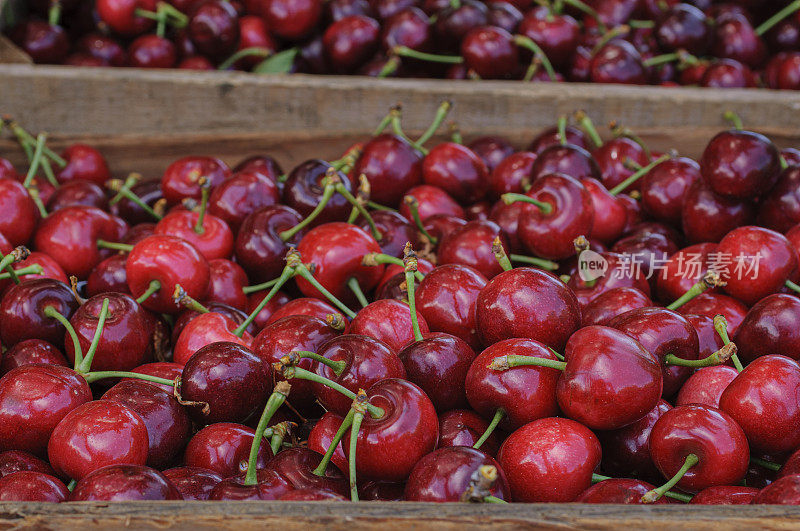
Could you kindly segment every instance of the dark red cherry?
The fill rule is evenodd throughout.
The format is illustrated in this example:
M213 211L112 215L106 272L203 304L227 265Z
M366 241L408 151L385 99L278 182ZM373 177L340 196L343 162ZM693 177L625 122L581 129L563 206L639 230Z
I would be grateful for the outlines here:
M760 300L750 309L739 327L735 337L735 341L738 348L738 354L744 363L755 361L758 357L768 354L776 354L786 356L796 360L800 358L797 330L793 325L800 316L800 300L793 295L781 294L774 294Z
M33 59L37 63L59 64L66 56L69 49L69 39L64 29L56 25L52 25L45 21L32 19L20 23L13 28L9 35L12 41Z
M205 300L226 304L241 310L247 310L248 299L247 295L241 290L250 283L245 272L237 263L223 258L213 259L209 261L210 275L210 282L205 296Z
M257 282L267 282L279 276L285 265L285 257L289 245L296 245L300 241L306 230L301 230L285 242L280 237L281 232L292 228L303 220L302 216L294 210L284 205L274 205L256 211L245 218L236 237L235 248L235 254L237 261L245 270L252 281Z
M690 243L713 242L718 242L729 232L737 227L751 223L755 216L755 210L751 203L747 201L727 198L717 195L703 183L699 181L690 187L684 200L682 215L682 227L687 239Z
M722 365L702 368L690 376L681 388L675 400L675 405L699 404L718 408L722 393L739 373L733 367Z
M375 137L364 145L362 153L353 169L353 175L365 174L371 186L371 199L379 204L395 206L399 204L406 191L422 182L422 153L405 140L395 135L385 133Z
M70 496L70 501L133 501L156 500L183 500L182 496L173 484L163 475L155 469L140 465L132 464L116 464L101 468L82 478L75 487Z
M519 54L517 45L513 41L513 37L509 32L501 28L492 26L484 26L471 29L463 38L460 49L465 65L483 79L500 79L513 77L516 73L519 66Z
M657 293L660 300L665 303L670 303L676 300L689 290L692 286L702 278L711 265L710 256L714 256L718 245L711 243L700 243L680 250L670 256L657 273L656 279ZM719 291L717 287L712 289Z
M499 237L504 248L508 249L508 244L504 242L505 238L501 228L492 221L471 221L451 233L444 235L438 247L437 254L438 264L460 264L470 266L487 278L492 278L503 271L492 250L493 242Z
M594 54L590 63L590 76L592 83L637 84L647 84L647 73L643 64L642 57L633 44L621 39L616 39L607 44Z
M189 20L186 30L189 37L192 41L198 52L214 60L222 60L234 52L239 42L240 30L237 13L231 4L222 0L206 0L194 10Z
M706 292L699 295L679 308L680 312L686 315L691 314L705 316L712 319L717 315L723 315L727 320L727 330L730 335L735 335L748 310L747 306L737 299L728 296L720 293L710 293Z
M648 156L643 147L629 138L622 136L608 141L593 151L593 157L599 166L601 173L600 180L606 188L610 190L624 181L636 172L628 164L628 159L641 166L645 166L650 163ZM641 186L640 181L636 181L625 190L639 190Z
M753 68L759 67L765 59L767 51L766 46L761 38L755 31L749 20L744 16L730 14L718 22L714 29L713 43L710 51L716 57L733 59L741 62Z
M753 499L752 504L772 504L795 505L800 504L800 474L796 474L783 477L762 489Z
M702 10L690 4L681 3L672 7L663 14L656 23L655 35L661 48L666 52L676 52L680 50L684 50L693 55L704 55L711 42L711 27L705 14Z
M210 470L196 467L183 466L166 470L161 473L169 480L181 495L184 500L192 500L203 501L208 500L211 491L223 478L218 474Z
M439 440L437 444L437 448L461 446L471 447L477 442L488 428L489 423L473 411L465 409L455 409L439 414ZM489 435L481 447L482 451L492 456L496 455L500 445L498 433L496 432Z
M0 478L0 502L43 502L58 503L66 501L71 494L62 481L47 473L36 471L19 471Z
M759 225L784 233L800 222L800 187L797 182L800 177L800 168L791 165L781 173L775 186L764 197L759 206L758 219Z
M189 413L196 422L207 424L219 422L235 422L244 421L265 403L271 384L270 376L260 359L245 347L231 342L211 343L195 352L184 367L181 379L181 395L183 400L202 403L189 407Z
M607 325L610 320L631 310L649 307L653 305L649 297L636 288L626 287L619 287L603 292L586 305L581 312L583 326L594 325Z
M262 208L277 204L280 200L280 195L276 182L260 172L254 170L237 172L229 179L223 182L213 189L209 197L208 212L213 215L225 221L236 234L248 215Z
M721 88L748 88L757 86L757 82L755 74L745 65L733 59L721 59L714 61L703 70L699 82L700 87ZM683 71L685 75L689 71Z
M763 135L748 131L734 130L720 133L713 138L706 147L700 160L701 172L705 181L714 192L725 197L745 200L754 198L764 194L770 190L779 177L779 152L772 142Z
M467 147L481 158L486 165L488 172L492 173L499 164L515 152L514 148L505 137L495 136L484 136L476 139L469 143ZM501 2L495 2L495 4L501 4Z
M210 157L196 156L179 159L168 166L161 179L161 188L163 195L171 205L180 203L184 198L190 198L200 201L202 193L201 178L205 178L208 186L212 189L231 177L231 171L225 163L218 159Z
M539 133L530 144L527 149L537 155L549 147L562 145L561 138L557 127L552 127ZM566 144L573 145L588 151L590 141L582 130L573 126L567 125L565 129Z
M59 321L45 314L46 308L51 307L65 318L69 319L78 307L78 305L69 287L58 281L50 279L32 279L13 286L7 291L0 302L0 338L3 344L10 347L26 339L41 339L59 347L63 345L65 328Z
M435 31L438 42L444 52L457 52L464 37L470 30L488 24L488 9L484 3L473 0L468 0L456 5L452 5L439 12L435 24Z
M326 29L323 35L323 44L326 57L334 72L342 74L351 73L371 58L378 46L381 28L380 24L375 19L360 15L353 15L337 20Z
M754 487L736 486L713 486L702 490L691 499L690 504L701 505L745 505L750 504L760 490Z
M536 160L537 155L529 150L516 153L512 153L496 165L489 175L489 181L490 195L495 198L505 193L524 193L523 187L530 182L530 177L534 161Z
M549 60L557 67L567 66L580 39L580 27L577 21L571 16L567 14L554 14L548 8L541 6L528 11L520 24L518 31L538 44Z
M91 182L82 180L79 180L66 183L59 187L50 199L47 205L48 211L52 212L66 207L82 205L95 207L104 210L108 208L108 200L102 189L97 185Z
M67 366L67 362L63 354L52 344L39 339L28 339L18 343L0 355L0 376L5 374L18 367L29 365L41 364Z
M489 491L491 495L500 499L510 499L510 490L504 474L497 461L482 451L463 447L450 447L439 449L423 457L415 466L406 482L405 497L406 501L449 502L459 502L470 486L474 474L483 466L494 466L497 470L497 479Z
M412 197L417 200L420 219L424 222L428 222L429 218L436 216L448 216L463 219L466 217L464 209L448 194L440 188L424 184L408 189L404 197ZM405 200L400 207L399 212L408 220L413 221L410 206ZM437 238L440 236L431 232L432 236ZM430 231L426 225L426 230Z
M188 443L184 456L185 466L209 470L224 478L232 477L247 470L249 454L256 430L243 425L231 423L217 423L204 427L195 434ZM257 468L262 469L268 460L273 457L269 444L262 443L259 448L257 458Z
M115 204L111 206L111 213L125 219L130 225L148 224L154 221L153 217L138 205L124 197ZM153 208L158 200L162 198L161 188L158 181L142 181L129 188L134 194L140 198L142 202Z
M294 447L281 451L278 455L267 463L266 468L267 472L275 473L290 490L311 489L319 491L330 491L341 495L348 494L347 481L335 466L328 466L323 475L319 476L313 473L322 460L322 455L305 448ZM348 436L345 440L350 440Z
M504 339L515 338L526 338L539 341L559 351L563 349L569 337L580 325L580 311L577 299L570 289L561 281L551 274L537 269L525 267L512 269L496 276L481 290L476 303L476 316L477 326L483 345L488 346Z
M368 0L333 0L325 5L326 18L332 21L335 21L348 16L359 15L373 16L374 14L372 6Z
M311 159L294 168L284 184L283 195L283 203L298 212L302 217L306 217L317 207L323 195L323 189L327 171L331 167L329 163L319 159ZM310 226L314 226L333 221L344 221L350 213L352 207L345 197L336 192L328 201L321 213L314 220ZM335 174L347 191L353 191L350 181L341 171Z
M134 36L142 34L155 25L154 21L136 14L137 9L154 12L157 6L155 0L101 0L96 3L96 8L99 18L115 32L125 36Z
M390 53L397 46L405 46L414 50L423 51L430 51L432 43L432 27L425 12L415 6L398 12L383 22L380 39L383 50Z
M424 183L441 188L456 200L464 204L471 204L483 198L486 192L488 172L485 164L474 152L462 145L448 142L437 145L426 155L422 165L422 172Z
M580 147L569 144L565 145L557 144L540 151L532 169L531 176L532 182L544 175L551 174L564 174L578 180L586 178L600 179L600 172L599 168L589 152Z
M102 61L103 65L112 66L125 66L127 63L126 53L123 47L113 38L97 33L89 33L84 35L75 42L75 49L80 52L85 53Z
M171 68L175 66L177 59L177 53L174 44L169 39L155 35L148 34L140 36L130 44L127 51L128 59L128 65L132 67L143 68Z
M646 493L655 488L652 484L640 480L632 479L624 479L613 478L599 482L592 486L582 493L575 501L579 503L602 504L644 504L643 497ZM665 504L669 503L667 497L661 497L653 504Z
M314 0L264 0L261 6L263 15L270 31L280 38L292 41L301 41L310 35L317 25L323 15L323 4Z
M380 299L361 309L347 328L347 333L365 335L376 339L390 347L394 352L398 353L407 345L414 340L410 315L410 310L407 304L393 299ZM417 320L422 334L428 334L428 328L422 316L417 311Z
M62 158L67 162L66 166L59 170L56 176L59 182L63 184L72 181L87 181L102 186L111 176L106 160L98 150L90 146L83 144L72 144L61 153Z
M543 418L525 425L510 435L503 444L498 455L498 462L506 473L514 502L568 502L574 500L591 485L592 473L600 463L601 449L598 439L588 428L572 420L560 418Z
M376 211L371 213L372 218L378 231L382 236L379 244L383 253L393 256L399 257L403 257L403 250L407 242L411 242L414 247L418 245L417 238L417 229L411 222L397 212L387 211ZM369 231L370 227L365 219L358 224L365 231Z
M328 314L334 314L341 313L336 308L326 301L314 298L305 298L301 297L283 302L269 317L265 324L271 324L285 317L296 315L302 315L316 318L325 321ZM309 351L315 349L305 349Z
M333 440L334 436L342 424L344 417L328 411L315 423L308 437L307 446L310 449L323 455L328 449ZM347 473L348 469L348 463L341 442L339 442L331 458L331 462L343 473Z

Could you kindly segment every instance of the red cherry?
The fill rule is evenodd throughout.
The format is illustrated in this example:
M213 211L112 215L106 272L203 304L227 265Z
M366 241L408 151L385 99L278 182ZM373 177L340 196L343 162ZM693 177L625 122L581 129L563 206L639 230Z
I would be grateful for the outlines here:
M406 345L414 340L408 305L396 300L388 299L382 299L374 302L359 311L347 328L347 333L364 335L374 338L387 345L395 352L399 353ZM428 334L428 328L422 316L417 313L417 318L422 334Z
M516 151L509 141L503 137L497 136L484 136L476 139L468 144L468 148L480 157L486 165L489 174L493 173L497 166ZM493 5L501 5L498 1Z
M548 59L556 66L564 66L568 65L574 51L578 44L580 36L580 27L577 21L571 16L567 14L553 14L545 7L540 6L528 11L519 26L519 33L528 37L541 47Z
M682 214L682 227L688 241L692 243L711 242L718 242L729 232L737 227L750 223L754 217L754 208L749 202L720 196L716 194L699 181L690 187L684 200L684 206Z
M344 418L332 412L325 412L323 416L316 422L308 437L308 448L323 455L327 451L334 438L334 436L340 427ZM348 469L348 463L343 450L341 442L337 442L337 446L331 458L331 462L343 473L347 473Z
M2 178L0 182L0 210L6 213L0 222L0 231L13 246L25 244L31 239L37 222L37 210L35 205L22 184L12 179Z
M82 478L76 485L70 496L70 501L133 501L156 500L183 500L181 494L169 480L158 471L148 467L134 464L114 464L96 470Z
M483 26L472 29L465 34L461 43L460 49L465 65L483 79L500 79L513 77L517 72L519 64L519 55L518 48L509 32L501 28L493 26Z
M239 424L229 423L216 423L203 428L192 437L186 448L184 459L185 465L212 471L225 479L246 471L248 464L248 459L255 433L253 429ZM262 469L272 456L269 444L261 444L258 451L257 468Z
M237 48L240 38L240 29L238 15L234 7L228 2L221 0L206 0L200 4L193 11L189 19L186 31L198 52L214 60L221 60L232 54Z
M680 307L680 313L686 315L691 314L698 315L702 315L712 319L717 315L722 315L726 317L728 325L727 330L730 335L735 335L748 310L746 305L734 298L718 293L710 293L706 292L699 295L690 301Z
M694 160L682 157L667 160L657 165L641 178L640 185L642 196L642 206L645 211L659 221L679 225L686 194L691 186L700 179L700 167Z
M800 302L795 296L783 294L774 294L762 299L750 309L738 329L735 337L739 355L744 362L750 362L766 354L777 354L800 360L798 348L796 329L791 323L795 322L800 312Z
M63 346L65 328L60 321L47 315L47 308L50 307L68 320L78 306L73 294L65 284L51 279L24 280L20 285L13 285L5 294L0 302L0 339L4 345L12 346L25 339L42 339L58 347Z
M593 157L599 166L601 173L600 180L605 187L610 190L623 182L636 172L625 164L630 159L642 167L651 163L643 147L629 138L622 136L610 140L594 150ZM641 186L640 181L636 181L625 190L639 190Z
M750 504L760 490L752 487L734 486L714 486L704 489L694 496L689 503L697 505L745 505Z
M50 212L71 206L79 206L79 205L96 207L102 210L108 210L108 199L100 186L89 181L81 180L68 181L55 190L47 204L47 207Z
M168 166L161 180L161 186L162 194L170 204L178 204L185 198L200 200L202 187L201 178L205 178L208 186L212 189L231 177L231 172L228 166L220 160L210 157L185 157L174 162Z
M632 310L642 308L653 306L652 301L646 295L636 288L624 287L619 287L603 292L586 305L581 313L583 326L596 325L605 325L617 316L624 314Z
M140 68L173 68L177 60L177 54L174 44L169 39L155 35L148 34L140 36L130 44L127 51L129 66Z
M460 446L472 447L486 431L490 424L472 410L462 409L455 409L439 414L440 433L437 448ZM483 443L480 449L489 455L496 455L500 445L498 433L494 431Z
M755 497L751 503L754 504L775 504L796 505L800 504L800 474L796 474L783 477L762 489Z
M220 258L229 258L233 252L234 240L232 231L224 221L211 214L205 214L201 225L198 225L200 216L198 213L184 210L172 211L157 223L154 234L173 236L185 240L191 244L208 260L212 260ZM201 227L198 233L197 227Z
M422 182L422 153L405 140L395 135L384 133L373 138L363 146L362 153L353 169L353 175L365 174L371 186L372 200L380 204L389 205L398 205L406 191Z
M597 437L587 428L573 420L558 418L543 418L525 425L510 435L502 445L497 459L506 473L514 502L568 502L574 500L591 485L592 473L600 462L601 450Z
M697 404L719 408L720 399L724 391L739 373L733 367L722 365L702 368L690 376L681 388L675 400L675 405L682 405Z
M489 175L489 187L490 193L495 199L505 193L523 193L523 187L528 180L529 182L533 164L538 156L531 151L523 151L516 153L512 153L496 165Z
M271 314L266 324L271 324L285 317L296 315L303 315L316 318L325 321L327 315L340 313L333 306L326 302L315 298L305 298L301 297L289 301L283 304ZM316 350L314 349L305 349L308 350Z
M169 380L174 380L181 375L183 369L183 365L172 362L155 362L142 365L131 370L131 372L163 378ZM171 393L173 392L173 386L167 386L150 382L153 385L159 386Z
M212 471L201 468L184 466L166 470L162 473L175 487L181 495L184 500L194 500L203 501L208 500L211 492L216 485L222 481L222 477L218 474Z
M210 282L205 296L205 300L215 302L222 303L244 311L248 309L248 299L246 294L242 290L249 282L245 271L236 263L224 258L215 259L209 260L210 276Z
M590 78L593 83L647 84L647 75L641 55L634 45L624 40L616 39L603 46L600 50L593 54L590 64Z
M489 491L490 495L500 499L509 500L511 494L506 478L497 461L482 451L463 447L441 448L426 455L415 465L406 483L405 490L406 501L429 502L459 502L468 489L475 473L483 466L491 466L497 469L497 477L494 484Z
M493 253L493 243L498 237L503 247L508 250L509 245L503 241L505 237L500 226L490 221L471 221L450 233L443 236L439 244L437 253L438 263L443 265L448 264L460 264L472 267L489 280L504 271Z
M65 30L61 26L49 24L47 21L32 19L20 23L13 27L9 33L11 40L37 63L44 63L59 64L66 56L69 49L69 39Z
M697 491L713 486L734 484L741 480L747 471L750 453L744 432L729 415L715 408L697 405L686 405L677 407L664 413L654 425L650 437L650 450L653 461L665 477L672 477L683 465L688 455L693 454L698 458L697 463L689 468L677 485L684 490Z
M285 0L264 0L261 4L261 13L271 31L280 38L292 41L300 41L309 36L321 19L323 7L321 3L314 0L289 1Z
M20 471L0 478L0 502L45 502L58 503L66 501L70 494L63 482L49 474L37 471Z
M593 216L593 221L591 225L591 238L608 243L615 241L621 236L627 225L628 219L628 210L619 197L612 195L597 179L585 178L580 181L591 197Z
M381 28L380 24L372 18L365 16L356 15L343 18L332 23L325 31L323 35L323 46L328 60L334 72L343 74L352 72L362 65L371 58L378 46Z
M567 144L568 145L555 144L539 152L532 170L531 177L532 183L542 175L555 174L563 174L578 180L589 178L600 179L600 169L588 151L578 146Z
M734 130L720 133L711 140L705 149L700 162L702 175L706 182L714 192L725 197L748 199L764 194L775 184L779 175L779 152L769 139L762 135L747 131Z
M153 12L156 10L156 0L99 0L96 4L97 13L102 21L106 23L110 28L116 32L125 36L135 36L144 33L154 25L154 21L144 17L136 15L136 10L141 9Z
M483 198L487 190L488 171L485 164L474 152L462 145L450 142L446 142L438 145L430 150L423 161L422 168L423 179L425 184L438 187L442 189L459 202L466 204L471 204Z
M72 144L61 153L61 157L65 160L67 164L57 172L56 177L60 183L77 180L85 180L101 186L112 177L111 176L106 160L98 150L90 146L83 144Z
M112 66L124 66L128 63L125 51L121 45L113 38L97 33L89 33L82 36L75 44L75 49L80 52L85 53L102 61L103 65Z
M48 444L48 457L54 469L61 474L79 480L91 473L107 465L118 464L144 464L148 456L148 433L144 422L140 416L127 406L107 400L97 400L79 406L68 413L58 424L53 431Z
M280 193L275 180L268 175L254 168L247 171L237 171L231 178L224 181L213 189L209 198L208 212L226 222L234 232L238 232L239 227L248 215L262 208L277 204L280 200Z
M285 265L285 257L289 245L296 245L305 233L305 229L300 230L285 242L280 236L281 232L293 228L303 220L299 213L288 207L281 205L275 205L255 211L244 219L237 234L235 245L235 254L237 261L245 270L248 274L249 278L255 282L267 282L279 276Z
M579 503L620 504L642 504L646 503L642 499L645 494L655 488L653 485L643 481L632 479L618 479L614 478L602 481L592 486L574 500ZM661 497L653 504L665 504L669 503L666 497Z
M677 300L702 278L706 271L710 269L710 263L709 256L717 252L717 245L712 243L702 243L687 247L671 255L658 274L656 282L658 298L665 303L670 303ZM719 288L712 288L713 292L718 292Z
M30 339L19 342L9 349L0 356L0 376L5 374L18 367L22 366L39 364L67 366L67 362L63 354L53 345L45 341L37 339Z
M773 230L784 233L788 231L800 221L800 188L797 183L800 178L800 168L791 165L781 173L775 186L765 195L759 207L758 218L759 224Z
M446 215L458 218L465 218L465 211L453 198L440 188L428 185L418 185L407 190L405 197L412 197L417 200L418 204L419 217L423 222L428 221L433 215ZM404 201L400 206L399 213L412 222L413 218L409 205Z

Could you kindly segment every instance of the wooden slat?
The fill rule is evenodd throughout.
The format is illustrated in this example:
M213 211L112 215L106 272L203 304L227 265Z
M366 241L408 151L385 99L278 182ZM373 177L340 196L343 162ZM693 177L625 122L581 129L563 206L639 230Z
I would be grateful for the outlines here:
M238 531L273 529L284 531L307 531L322 529L349 531L380 528L384 530L424 529L462 531L485 528L490 524L493 531L500 531L524 528L551 529L582 528L599 530L638 529L685 529L714 530L722 528L783 530L796 529L800 520L800 507L794 506L637 506L554 504L516 504L505 506L464 504L379 503L311 502L129 502L123 503L22 504L0 503L0 529L52 528L67 531L90 531L96 529L170 529L196 531L208 529L234 529Z

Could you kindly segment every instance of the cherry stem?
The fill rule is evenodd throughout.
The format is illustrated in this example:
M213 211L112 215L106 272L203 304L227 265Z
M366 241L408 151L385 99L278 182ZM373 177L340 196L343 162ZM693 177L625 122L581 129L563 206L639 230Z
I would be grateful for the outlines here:
M666 309L675 310L679 308L685 304L710 288L720 286L724 286L725 282L721 280L718 274L712 271L708 271L705 275L680 297L670 304L666 306Z
M406 46L395 46L391 51L394 55L416 59L424 61L451 64L460 64L464 62L463 57L459 56L435 54L427 53L414 50Z
M428 239L431 244L435 245L438 243L438 239L433 236L426 230L419 214L419 202L415 197L408 195L404 197L404 201L408 206L413 220L416 225L418 230Z
M372 217L361 202L356 199L344 186L341 182L337 182L334 186L335 190L341 195L355 208L356 208L361 215L367 222L370 228L370 232L376 241L381 241L383 236L378 230L376 225Z
M607 28L595 10L580 0L561 0L565 3L583 12L591 17L597 22L598 28L601 32L606 32Z
M669 492L664 493L664 496L681 501L687 503L691 501L692 497L688 495L671 491L667 491ZM594 484L614 478L611 477L593 473L591 481L593 485Z
M332 293L319 283L319 281L315 278L304 264L301 264L296 267L296 274L307 281L314 287L326 298L343 312L348 318L352 319L357 315L353 311L332 294Z
M717 351L702 359L696 360L683 359L670 353L664 357L664 362L668 365L696 368L700 368L720 365L728 361L733 355L737 353L737 346L732 342L725 345Z
M208 201L210 192L210 182L204 177L202 177L198 180L201 187L201 201L200 210L197 221L194 228L194 232L197 234L202 234L205 232L204 221L208 205Z
M350 277L347 281L347 285L349 289L353 292L361 306L365 307L369 305L369 302L362 290L358 281L357 277Z
M34 275L41 275L43 272L43 267L38 264L32 264L28 266L20 269L14 270L14 274L18 276ZM7 280L12 278L12 274L8 272L0 273L0 280Z
M451 134L451 141L456 144L463 145L464 141L459 127L457 123L453 122L450 126Z
M678 52L675 52L653 56L641 62L646 67L651 67L658 66L677 61L682 60L685 54Z
M138 206L156 220L161 220L163 216L152 208L128 188L127 188L123 182L117 179L113 179L106 184L112 191L116 191L120 195Z
M401 106L394 106L390 112L390 122L394 133L408 142L416 149L426 155L428 154L428 150L422 146L414 143L405 133L402 128L401 117Z
M626 23L633 28L640 29L650 29L655 27L655 22L652 20L630 20Z
M723 118L731 124L733 128L737 130L741 130L744 128L742 119L738 114L731 110L728 110L723 113Z
M613 39L625 34L629 33L630 29L629 25L619 25L606 32L602 37L596 44L592 50L591 55L594 56Z
M564 356L552 348L551 347L547 347L550 351L557 359L561 361L565 361L565 360Z
M401 59L397 56L391 56L384 65L376 77L380 79L385 78L393 74L397 71L401 64Z
M379 204L373 201L367 201L367 206L372 209L393 212L397 212L397 209L396 209Z
M448 100L444 100L439 106L437 110L433 121L427 129L417 140L414 144L417 146L422 146L434 135L441 125L448 114L452 107L452 102Z
M583 111L578 111L574 114L576 119L582 128L587 134L592 142L599 148L603 145L603 141L589 116Z
M566 132L567 123L567 119L566 115L561 115L558 120L557 125L558 138L560 145L564 146L568 144Z
M33 185L27 188L29 195L36 206L38 210L41 217L45 218L49 215L46 209L44 204L41 199L40 193L37 187Z
M498 371L504 371L515 367L526 366L537 366L550 368L562 371L566 368L567 362L531 356L513 355L505 355L494 358L487 368Z
M490 423L487 428L478 440L471 446L475 449L480 449L487 439L490 437L506 414L502 408L498 408L495 413Z
M332 360L316 353L309 351L304 351L294 351L280 359L281 363L285 365L296 365L299 360L305 358L312 360L325 365L332 369L334 373L338 376L343 372L347 364L345 360Z
M688 471L688 470L699 462L698 456L694 454L689 454L685 459L683 466L679 469L673 477L663 485L648 492L641 498L641 503L651 504L655 502L663 496L668 491L678 483Z
M514 35L513 41L516 45L527 49L533 53L541 62L551 81L557 81L557 77L552 65L545 53L533 40L526 36L522 35Z
M782 154L780 155L779 156L779 160L782 171L783 170L787 169L789 166L789 165L784 156Z
M156 293L157 291L161 289L161 283L157 280L151 280L147 288L136 300L137 304L141 304L145 301L152 295Z
M288 263L284 268L281 274L268 293L241 324L233 331L234 335L241 338L246 330L261 311L287 281L294 276L296 269Z
M314 382L328 387L342 394L351 400L355 400L357 395L340 384L323 376L296 366L288 366L284 365L280 362L273 365L276 371L282 373L283 377L287 379L295 378ZM373 418L377 419L381 418L386 414L382 408L368 403L367 410Z
M518 201L532 204L538 207L543 214L551 214L554 208L550 204L533 198L524 194L514 193L506 193L501 195L501 198L505 204L509 205Z
M356 457L358 437L361 425L364 419L366 408L368 404L368 399L365 391L360 389L353 403L351 409L354 413L350 431L348 469L351 501L355 502L359 501L357 485L356 470Z
M279 279L277 278L270 281L255 285L247 286L242 288L243 293L248 294L264 290L269 288L273 286L277 283Z
M59 25L61 18L62 10L62 6L60 1L54 1L49 9L48 14L48 24L52 26Z
M633 141L641 147L647 160L651 159L651 153L649 148L645 142L631 129L623 126L612 120L610 127L613 134L617 137L624 137ZM636 168L637 172L642 166Z
M394 106L379 123L374 132L373 131L373 136L378 136L391 124L392 120L392 115L394 111Z
M416 254L413 250L410 242L407 242L404 249L404 257L403 261L404 265L406 288L408 299L412 329L415 341L420 341L424 339L419 326L416 308L415 297L415 276L418 266L418 259Z
M43 132L36 136L36 143L35 148L28 171L22 185L26 188L29 188L34 177L39 168L43 154L43 149L45 142L46 136Z
M177 305L186 307L186 308L199 313L210 313L210 310L198 301L187 294L180 284L176 284L173 294L173 300Z
M325 178L325 182L322 195L318 204L307 217L292 228L279 232L280 239L285 242L289 240L311 223L321 214L336 191L335 184L340 181L335 169L332 167L327 170Z
M174 386L174 380L138 373L126 371L96 371L82 374L89 384L102 379L113 378L131 378L154 383L165 385L172 387Z
M99 238L96 242L97 247L103 249L108 249L126 252L131 252L134 246L130 244L127 244L119 242L110 242Z
M750 457L750 462L756 465L769 470L774 471L779 471L782 467L782 465L754 457Z
M793 291L797 292L795 293L800 293L800 285L797 284L787 279L785 282L785 286Z
M714 317L713 321L714 329L720 337L723 342L723 345L727 345L732 343L727 332L727 323L726 319L723 315L719 314ZM741 373L744 368L737 354L735 353L730 357L737 371Z
M78 481L76 479L72 479L67 485L67 488L69 492L72 492L77 484Z
M327 450L319 464L312 472L314 474L321 477L324 476L325 472L330 461L342 439L352 424L354 413L353 409L350 409L345 417L330 443Z
M405 266L403 259L382 253L370 253L363 256L362 261L362 265L367 266L376 266L382 264L392 264L401 266ZM421 281L425 276L417 270L414 274L417 281Z
M773 27L790 15L800 9L800 0L792 2L755 28L755 33L760 36L762 36Z
M271 435L264 435L270 438L270 446L274 456L280 451L286 436L288 435L290 430L293 425L296 426L296 423L285 421L275 425L271 430Z
M483 502L487 503L500 504L508 504L508 502L504 500L494 496L489 495L483 498Z
M141 175L137 173L130 173L120 187L129 189L137 183L141 179ZM124 197L119 191L109 200L109 204L113 205L119 202Z
M256 428L253 441L250 450L246 475L244 481L244 485L255 485L257 482L257 460L260 447L262 443L265 431L270 420L285 401L291 389L291 385L288 382L282 381L277 383L265 406Z
M555 271L559 268L559 264L553 261L541 258L522 255L512 253L509 255L512 262L517 262L530 264L545 270L551 271Z
M267 58L273 55L273 50L263 47L249 47L237 51L224 61L216 68L219 70L228 70L238 61L243 58L257 56L255 57Z
M493 240L492 247L492 251L497 261L501 267L505 271L510 271L513 267L510 260L503 247L499 235Z
M670 159L672 155L668 154L665 154L638 170L629 177L609 191L610 194L616 196L638 180L659 164Z
M63 315L53 306L47 306L42 313L46 316L55 319L66 329L73 343L75 363L74 367L76 371L83 359L83 356L79 341L76 332L68 319Z
M18 246L11 251L8 255L3 255L0 251L0 272L4 269L7 271L8 278L12 278L15 284L20 284L20 280L18 277L20 273L13 268L12 264L17 263L25 259L30 255L30 251L25 246Z
M15 122L11 121L8 125L11 127L12 131L23 144L36 145L36 139L29 133ZM64 159L45 145L43 149L44 154L61 168L65 167L68 163Z
M90 371L92 362L98 347L102 334L103 329L108 315L109 305L109 299L104 297L102 304L101 309L98 315L98 319L96 329L90 346L81 363L77 366L75 370L80 373L85 374Z

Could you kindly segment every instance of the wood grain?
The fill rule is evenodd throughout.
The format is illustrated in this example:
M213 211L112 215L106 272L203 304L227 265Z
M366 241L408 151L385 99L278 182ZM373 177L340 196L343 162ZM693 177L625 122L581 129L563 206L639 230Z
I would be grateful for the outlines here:
M358 504L327 502L154 502L95 503L62 504L0 503L0 530L30 528L87 531L110 528L143 529L186 529L192 531L211 529L229 529L239 531L274 528L283 531L310 531L320 529L349 531L380 528L387 530L426 529L449 531L466 531L491 526L493 531L501 531L524 528L549 529L579 528L601 530L617 530L625 526L635 529L690 529L709 530L722 528L779 530L796 529L800 522L800 507L784 506L629 506L562 504L515 504L506 506L463 504L442 504L366 502Z

